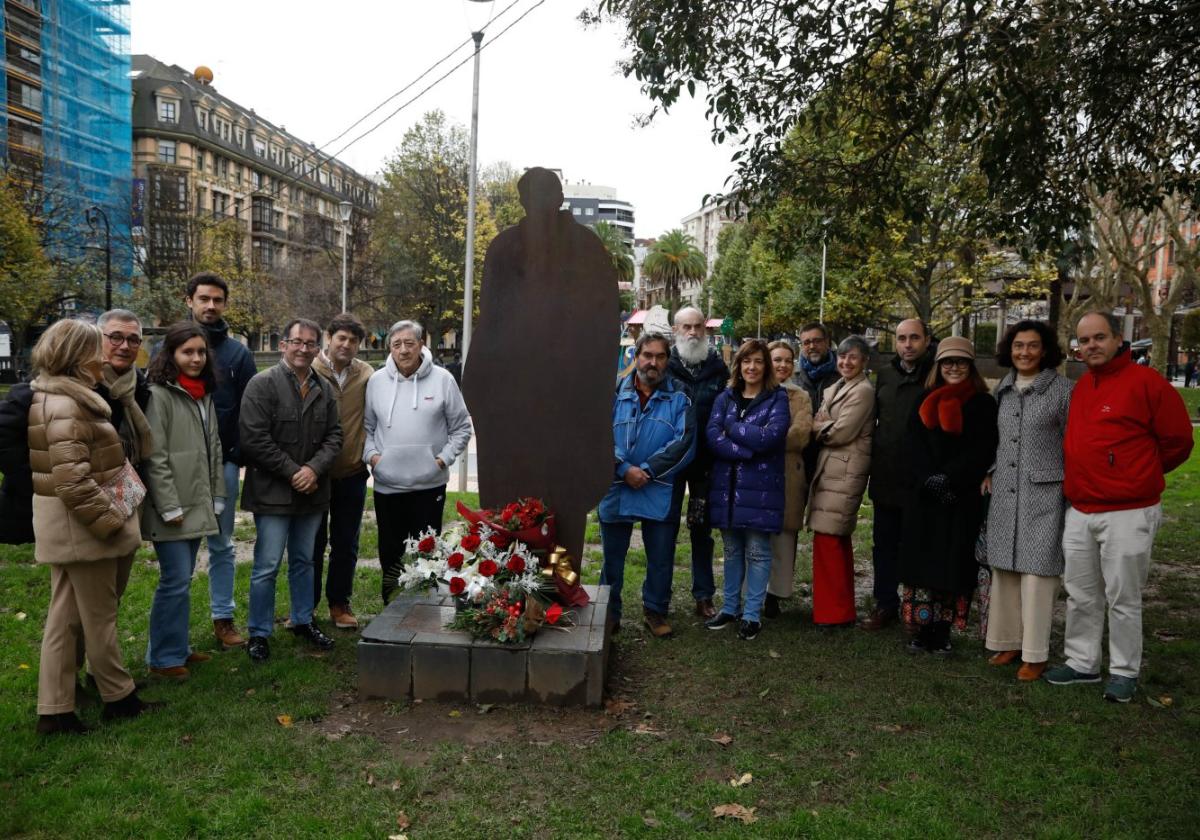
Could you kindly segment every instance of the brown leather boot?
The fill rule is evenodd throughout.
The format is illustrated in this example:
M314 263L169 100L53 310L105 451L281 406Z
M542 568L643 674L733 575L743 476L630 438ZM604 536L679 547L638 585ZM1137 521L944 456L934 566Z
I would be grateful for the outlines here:
M1019 660L1022 652L1018 650L1007 650L994 653L988 660L989 665L996 666L1004 666Z
M648 609L644 609L644 623L655 638L667 638L671 636L673 632L672 628L662 615Z
M151 667L149 671L151 675L177 682L183 682L189 679L189 671L184 665L161 668Z
M1017 680L1024 682L1032 682L1039 679L1047 667L1047 662L1040 662L1038 663L1023 663L1017 673Z
M358 629L359 624L349 605L331 605L329 609L331 620L335 627L340 629L353 630Z
M228 619L215 619L213 622L214 634L216 638L222 645L225 649L229 649L243 646L246 644L245 640L236 630L232 620Z
M716 610L711 597L704 599L698 599L696 602L695 612L698 617L705 620L712 618L716 615Z

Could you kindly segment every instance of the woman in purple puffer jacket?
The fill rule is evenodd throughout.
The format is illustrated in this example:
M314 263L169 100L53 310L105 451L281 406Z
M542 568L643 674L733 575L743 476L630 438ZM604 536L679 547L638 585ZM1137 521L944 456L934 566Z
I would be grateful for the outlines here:
M755 339L744 342L734 357L729 387L717 396L706 430L707 440L715 457L709 500L710 522L721 530L724 547L724 600L722 610L705 625L716 631L739 621L738 638L753 640L761 629L760 615L769 580L772 554L769 536L781 531L785 501L784 452L791 415L786 391L775 382L766 342ZM746 592L744 608L739 609L744 581Z

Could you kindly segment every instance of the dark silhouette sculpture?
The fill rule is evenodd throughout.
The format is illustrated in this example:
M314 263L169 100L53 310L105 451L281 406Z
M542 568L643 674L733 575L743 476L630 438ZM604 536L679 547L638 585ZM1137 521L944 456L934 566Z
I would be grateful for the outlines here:
M611 423L614 388L613 353L618 341L619 305L616 272L600 239L562 210L563 192L556 174L542 167L528 170L517 184L526 218L496 236L485 257L479 321L463 371L463 390L477 435L480 497L483 507L496 507L525 496L541 497L556 514L558 542L570 552L577 571L583 547L587 513L598 503L614 479L613 443Z

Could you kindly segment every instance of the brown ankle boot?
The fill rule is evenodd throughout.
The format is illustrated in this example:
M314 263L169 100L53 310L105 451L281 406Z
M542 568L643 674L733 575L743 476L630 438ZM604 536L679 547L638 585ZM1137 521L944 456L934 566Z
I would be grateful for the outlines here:
M214 633L216 638L222 645L225 649L229 649L244 646L246 643L244 638L237 632L231 619L215 619L213 622Z

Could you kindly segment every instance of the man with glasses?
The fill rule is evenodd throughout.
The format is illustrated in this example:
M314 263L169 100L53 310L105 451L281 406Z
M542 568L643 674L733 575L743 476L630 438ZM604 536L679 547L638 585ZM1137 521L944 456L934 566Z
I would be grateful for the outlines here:
M268 639L273 632L276 577L287 548L291 632L323 651L333 646L333 640L321 631L314 620L314 574L312 553L317 532L330 504L330 473L344 441L333 387L311 367L320 347L321 328L311 320L295 319L284 328L280 363L250 379L242 401L239 428L242 453L247 465L242 507L253 513L257 535L251 579L248 654L256 662L270 657Z
M869 496L874 504L873 533L874 609L862 622L862 628L874 632L894 623L899 617L899 545L903 530L902 517L910 482L905 454L911 447L910 420L924 392L926 378L932 367L936 347L924 322L915 318L902 320L895 329L896 352L891 361L876 374L876 425L873 438Z
M245 345L230 336L228 325L223 319L229 297L228 285L222 278L210 271L194 275L189 281L185 301L193 318L207 333L217 376L217 386L213 396L222 448L223 473L226 503L218 519L219 533L208 536L210 612L216 638L226 650L246 643L233 623L234 611L235 555L233 537L242 461L239 439L239 417L242 398L248 383L257 372L253 355Z
M802 327L800 334L800 356L795 375L795 383L804 389L809 395L815 413L819 409L825 388L841 379L837 367L837 356L830 346L829 334L825 325L819 322L810 322Z
M692 595L696 602L695 613L704 621L716 615L713 599L715 588L713 565L714 542L708 517L707 503L713 460L704 432L716 397L726 386L730 373L719 352L709 344L704 314L698 309L690 306L679 309L674 316L674 341L669 360L669 372L690 399L693 409L696 447L694 459L676 478L670 517L678 526L682 511L682 501L686 487L689 500L686 518L690 536L692 575Z

